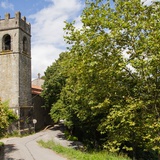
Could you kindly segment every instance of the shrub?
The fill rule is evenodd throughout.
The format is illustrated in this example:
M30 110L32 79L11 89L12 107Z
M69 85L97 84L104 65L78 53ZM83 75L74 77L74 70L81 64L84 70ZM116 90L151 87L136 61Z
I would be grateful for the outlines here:
M0 116L1 114L0 119L0 137L3 135L7 128L10 124L18 119L18 116L14 113L12 109L9 108L9 104L6 100L6 102L1 102L0 100Z

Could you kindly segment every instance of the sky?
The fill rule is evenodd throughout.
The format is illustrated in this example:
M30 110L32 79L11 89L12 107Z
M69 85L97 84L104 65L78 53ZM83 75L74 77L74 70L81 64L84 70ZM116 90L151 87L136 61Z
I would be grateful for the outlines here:
M66 44L63 39L64 33L63 29L65 25L64 21L70 21L75 20L77 21L76 26L79 27L81 26L80 15L84 7L84 0L0 0L0 18L3 19L6 13L10 13L11 17L15 17L15 12L20 11L22 16L26 16L27 22L31 23L31 43L32 65L32 79L37 78L38 72L43 76L46 69L58 58L60 53L66 50Z
M71 21L76 20L76 25L79 29L81 26L80 16L85 6L84 0L0 0L0 18L4 20L5 13L10 13L11 17L15 17L15 12L20 11L22 16L26 16L27 22L31 23L31 43L32 65L32 79L37 78L38 72L43 76L48 66L49 66L58 58L60 53L66 50L66 44L63 37L64 33L63 29L65 25L64 21ZM151 0L143 0L148 6L151 2Z

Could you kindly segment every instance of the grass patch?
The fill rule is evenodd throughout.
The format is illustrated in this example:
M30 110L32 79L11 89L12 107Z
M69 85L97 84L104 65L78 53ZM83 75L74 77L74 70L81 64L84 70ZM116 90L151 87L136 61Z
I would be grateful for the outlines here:
M104 151L98 152L84 152L70 148L67 148L60 145L56 144L52 141L45 142L41 140L42 141L38 141L38 143L42 146L46 148L48 148L64 156L70 160L130 160L130 159L124 156L120 156L113 154L108 153Z
M20 138L28 136L35 134L35 132L27 133L21 133L20 135L19 131L16 130L11 133L7 133L7 132L4 134L2 134L4 135L0 137L0 139L14 137L20 137Z
M4 136L0 138L6 138L15 137L19 137L20 136L18 131L14 131L11 133L7 133L7 132L3 135Z
M4 143L2 142L0 142L0 147L3 147L4 145Z

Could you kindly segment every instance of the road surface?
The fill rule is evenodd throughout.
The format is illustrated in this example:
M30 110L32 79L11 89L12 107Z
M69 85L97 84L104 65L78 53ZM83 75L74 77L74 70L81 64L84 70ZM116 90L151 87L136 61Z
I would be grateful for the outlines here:
M37 141L42 139L42 140L46 141L52 139L58 143L62 144L64 146L69 146L70 144L71 143L67 141L62 138L63 136L61 131L59 130L45 130L47 131L42 131L32 135L25 137L21 138L17 137L13 138L9 138L0 140L1 141L5 143L4 153L3 157L0 157L0 160L67 160L67 159L58 154L51 150L47 149L44 148L38 145Z

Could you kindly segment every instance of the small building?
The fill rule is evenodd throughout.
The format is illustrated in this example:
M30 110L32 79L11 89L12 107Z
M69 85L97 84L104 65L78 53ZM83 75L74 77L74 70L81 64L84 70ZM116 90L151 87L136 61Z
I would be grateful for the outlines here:
M43 128L48 125L50 125L52 121L49 114L50 110L49 108L45 108L44 105L44 101L42 97L41 98L42 89L43 91L42 86L44 82L44 80L40 78L40 74L38 74L38 78L32 81L32 102L33 108L34 112L33 110L34 115L33 116L35 120L36 118L37 122L35 125L35 129L38 130L42 129Z

